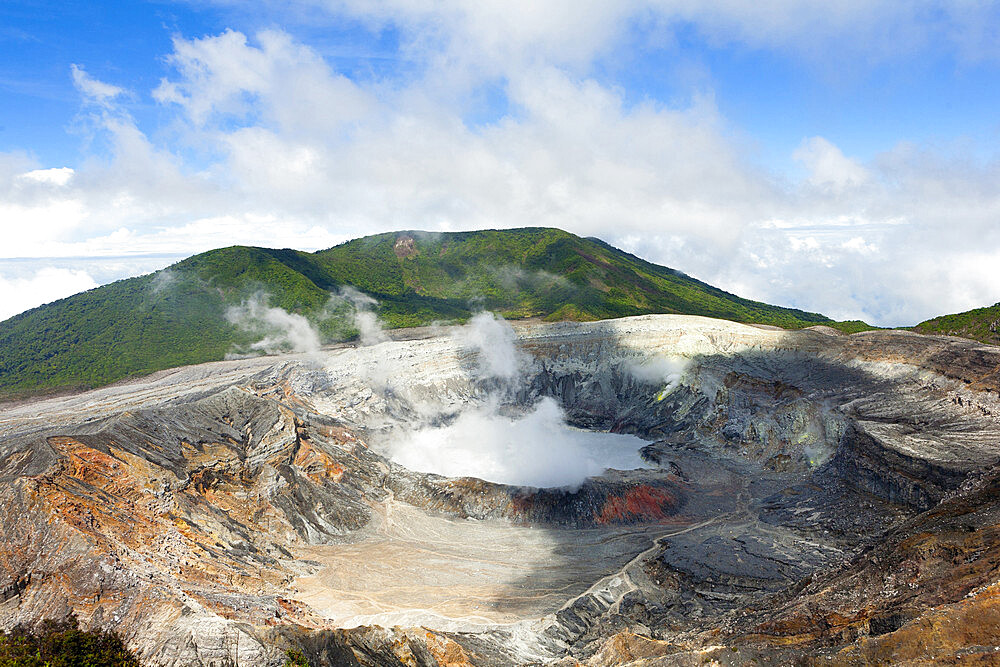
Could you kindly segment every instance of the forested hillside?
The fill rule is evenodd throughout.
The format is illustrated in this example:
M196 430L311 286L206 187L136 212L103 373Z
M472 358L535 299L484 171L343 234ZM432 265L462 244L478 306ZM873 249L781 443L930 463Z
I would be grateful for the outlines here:
M267 305L307 317L325 343L356 335L348 306L331 300L331 294L349 285L378 300L377 314L387 327L407 327L443 321L462 321L478 309L491 309L509 318L590 320L650 313L685 313L793 328L822 324L851 331L866 327L861 323L836 323L821 315L743 299L671 269L650 263L593 238L582 238L556 229L529 228L451 233L396 232L361 238L317 253L236 246L196 255L154 274L116 282L24 312L0 324L0 396L10 397L43 391L92 387L161 369L222 358L234 349L245 351L260 332L234 323L226 310L258 295Z

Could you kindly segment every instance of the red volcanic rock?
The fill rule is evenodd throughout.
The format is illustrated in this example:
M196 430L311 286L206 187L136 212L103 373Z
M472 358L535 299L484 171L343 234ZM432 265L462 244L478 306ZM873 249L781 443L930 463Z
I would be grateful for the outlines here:
M614 524L644 522L656 523L668 520L676 511L678 503L674 495L664 489L645 485L626 490L623 495L614 495L609 497L596 515L594 520L599 524Z

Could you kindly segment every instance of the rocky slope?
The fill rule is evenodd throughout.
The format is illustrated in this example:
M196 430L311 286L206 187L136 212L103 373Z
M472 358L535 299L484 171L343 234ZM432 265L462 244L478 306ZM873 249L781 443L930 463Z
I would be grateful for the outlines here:
M192 366L74 396L5 405L0 417L0 622L4 627L75 612L85 625L118 629L148 663L158 665L281 665L284 648L300 647L315 664L431 665L775 663L990 662L1000 638L997 621L1000 428L1000 349L897 331L844 335L821 328L792 332L687 316L648 316L601 322L516 325L520 373L503 383L480 372L483 355L452 329L418 331L377 345L332 347L312 356L265 357ZM492 401L514 414L546 396L557 400L577 427L637 434L651 443L642 452L650 467L592 477L575 489L534 489L408 471L378 453L395 429L447 421L470 406Z

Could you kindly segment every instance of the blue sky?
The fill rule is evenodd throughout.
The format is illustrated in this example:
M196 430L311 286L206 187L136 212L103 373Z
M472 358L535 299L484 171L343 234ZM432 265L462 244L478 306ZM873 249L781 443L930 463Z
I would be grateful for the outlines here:
M29 150L47 164L75 164L86 155L79 136L73 132L76 117L80 111L80 96L73 84L70 63L84 63L103 77L120 82L137 91L153 89L165 72L162 56L170 50L172 33L204 33L214 20L208 12L193 12L189 6L173 6L140 2L43 2L11 0L0 5L0 46L3 56L0 60L0 116L3 120L2 151ZM136 116L147 122L156 122L155 108L140 96L131 107Z
M762 1L757 3L670 0L499 2L312 0L273 2L6 2L0 5L0 222L9 241L0 251L0 317L95 284L157 268L187 254L233 243L320 248L358 235L398 228L458 229L548 224L595 236L749 297L888 325L909 324L932 315L1000 301L999 263L1000 13L991 3Z
M902 141L943 144L964 140L995 145L1000 132L1000 74L994 59L962 61L952 49L928 49L870 63L864 54L845 53L844 61L807 59L739 43L709 44L692 25L678 28L677 42L660 46L634 29L634 47L599 55L588 72L607 85L621 88L630 104L649 102L670 105L702 90L712 91L721 113L736 130L747 134L757 145L759 159L779 169L795 169L789 156L805 136L823 135L851 156L868 159ZM316 16L316 10L285 13L259 6L255 10L188 2L51 2L8 0L0 7L0 119L0 151L28 150L47 164L74 164L87 157L88 151L76 128L81 102L70 73L70 63L81 63L92 76L135 92L125 105L144 127L154 128L170 120L148 95L172 71L165 59L174 36L197 38L232 29L251 34L262 28L280 28L316 49L340 72L356 80L403 81L420 69L401 52L397 33L392 25L370 26L354 18ZM477 91L467 119L472 123L494 120L510 111L498 82L489 82Z
M369 30L356 20L323 21L321 28L308 24L313 12L292 14L283 21L281 13L259 8L255 11L195 2L96 1L48 2L29 0L5 0L0 6L0 123L0 151L28 150L46 164L75 164L90 154L77 129L81 100L71 75L70 64L80 63L94 76L135 92L124 104L144 127L154 128L170 120L148 95L171 70L165 58L172 50L173 36L193 38L216 34L231 28L252 34L262 28L282 28L316 46L339 70L359 79L395 77L403 75L392 28Z

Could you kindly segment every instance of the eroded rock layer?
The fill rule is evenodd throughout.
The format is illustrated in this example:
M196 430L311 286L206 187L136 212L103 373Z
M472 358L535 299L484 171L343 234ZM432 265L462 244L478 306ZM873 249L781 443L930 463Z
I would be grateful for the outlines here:
M76 613L83 625L117 629L150 665L281 665L285 648L300 648L316 665L745 664L993 661L1000 628L1000 350L959 340L885 331L842 336L821 329L789 332L686 316L652 316L586 324L516 324L520 373L502 381L481 372L481 355L450 330L424 332L369 347L336 347L310 357L257 358L184 368L79 395L6 406L0 416L0 622L5 627ZM443 423L487 400L513 415L545 397L555 398L576 427L635 434L647 440L644 470L609 471L574 488L537 489L412 472L379 454L394 430Z

